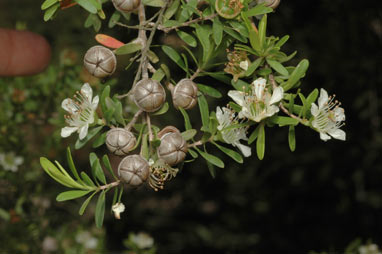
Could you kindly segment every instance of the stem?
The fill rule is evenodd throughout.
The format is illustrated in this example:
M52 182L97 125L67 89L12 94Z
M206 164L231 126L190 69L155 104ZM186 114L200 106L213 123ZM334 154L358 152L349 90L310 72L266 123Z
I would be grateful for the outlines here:
M200 140L198 141L197 141L191 144L188 144L188 147L194 147L198 146L203 145L202 141Z
M141 2L138 9L139 25L142 26L146 21L145 7L144 6L142 2ZM138 38L142 39L143 47L141 48L146 49L147 39L146 31L142 29L140 29L138 34ZM147 65L145 66L143 66L142 73L142 78L148 78L148 74ZM147 57L144 51L142 49L141 65L144 60L145 62Z
M200 17L196 19L191 20L187 22L184 22L183 24L171 27L167 27L159 26L158 29L164 31L166 33L170 32L172 30L182 27L189 26L190 24L197 23L201 21L207 20L211 20L217 16L217 13L214 13L214 14L204 17Z
M99 186L98 190L102 190L118 186L121 182L122 181L118 180L114 182L112 182L112 183L100 186Z
M152 142L154 138L151 127L151 120L148 112L146 112L146 120L148 129L149 137L149 142Z
M203 69L198 68L195 72L190 78L190 80L191 80L195 79L202 70Z
M287 107L286 109L282 102L280 102L279 105L280 109L286 114L292 118L296 119L297 120L301 123L305 125L306 125L306 120L302 119L299 117L288 111ZM272 85L273 89L277 88L278 87L273 75L274 74L270 74L269 77L269 79Z
M132 119L129 123L125 128L127 131L131 131L130 130L134 125L140 115L142 114L143 110L142 111L141 109L137 111Z

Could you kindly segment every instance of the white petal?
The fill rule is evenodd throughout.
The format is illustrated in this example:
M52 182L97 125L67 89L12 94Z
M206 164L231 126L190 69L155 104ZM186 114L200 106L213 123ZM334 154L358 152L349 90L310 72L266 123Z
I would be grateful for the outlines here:
M278 87L274 89L271 99L269 103L272 104L273 104L280 101L283 97L283 95L284 91L282 87Z
M312 103L311 106L311 114L316 117L319 113L319 110L316 104L314 103Z
M266 116L269 117L273 115L278 112L279 112L279 107L275 105L272 105L268 107L266 112Z
M72 99L68 98L67 98L63 100L61 105L63 109L67 111L68 112L73 114L73 113L77 112L77 108L76 105Z
M322 132L320 132L320 136L321 140L326 141L332 138L328 135Z
M82 126L79 131L80 131L79 135L79 139L81 140L85 138L87 136L88 132L88 124L87 124L83 126Z
M241 69L245 70L246 72L248 69L248 62L246 59L245 61L241 61L239 65Z
M332 136L333 138L345 141L346 139L346 134L343 130L339 129L336 129L328 131L328 134Z
M341 122L341 121L345 121L345 116L344 109L339 107L337 107L332 111L334 112L336 121Z
M93 90L92 92L92 89L88 83L86 83L82 86L81 91L81 93L87 98L90 103L92 99Z
M266 83L266 80L262 78L259 78L253 82L253 85L255 90L255 94L257 98L257 99L261 99L263 96Z
M17 156L16 158L15 156L14 162L16 165L20 165L24 162L24 158L19 156Z
M236 143L236 145L238 148L242 153L245 157L250 157L251 155L251 147L243 145L239 143Z
M78 127L65 127L61 129L61 137L65 138L70 136L73 133L78 130Z
M322 88L321 87L320 94L318 101L318 107L321 109L328 101L328 93Z
M99 98L98 95L94 97L92 103L92 109L95 110L96 110L97 107L99 102Z
M244 92L241 91L231 90L228 92L228 96L230 96L235 102L241 106L243 106L244 102Z

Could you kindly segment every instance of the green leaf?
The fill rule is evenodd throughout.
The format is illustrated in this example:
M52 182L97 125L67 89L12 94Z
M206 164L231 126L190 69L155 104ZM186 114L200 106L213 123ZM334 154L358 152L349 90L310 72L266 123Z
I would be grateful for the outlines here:
M215 156L206 152L204 152L199 149L195 147L195 148L204 159L214 165L220 168L224 168L224 162L222 160Z
M181 112L183 116L184 120L185 129L188 130L192 129L192 127L188 114L183 108L179 107L179 109Z
M299 120L290 117L280 116L276 116L276 115L269 118L269 121L275 124L277 124L281 127L283 126L292 125L294 126L298 124L299 122Z
M216 142L212 142L215 146L223 152L234 160L239 163L243 163L243 157L237 152L225 147L218 144Z
M157 115L155 116L160 115L161 115L165 114L168 110L169 109L169 105L168 102L165 102L161 108L159 110L152 114L153 115Z
M82 190L70 190L72 191L68 191L60 193L56 198L57 201L60 202L74 199L87 195L90 191L91 190L86 191Z
M114 103L115 107L114 116L116 121L120 124L124 126L125 125L125 121L123 115L123 111L122 104L120 100L116 98L114 98Z
M158 68L160 69L157 69L152 77L152 79L157 81L160 82L165 76L165 72L161 69L163 68Z
M261 161L264 157L265 149L265 136L264 123L260 123L259 128L259 129L256 146L257 154L258 157Z
M207 101L204 95L200 95L198 98L198 103L200 111L202 121L202 125L203 125L202 129L204 132L209 131L209 110Z
M171 5L167 8L164 14L164 19L168 19L167 20L171 18L176 12L177 11L180 4L180 0L175 0L173 1L172 1Z
M259 133L260 127L260 126L259 124L256 128L251 134L248 139L248 144L252 144L257 138Z
M248 89L250 86L251 85L242 80L238 79L236 82L232 79L231 83L234 88L239 91L244 91L248 90Z
M246 72L245 71L245 76L247 76L247 77L253 74L256 70L261 64L263 62L263 58L261 57L259 58L258 58L250 64Z
M46 10L44 14L44 20L45 22L51 19L58 9L60 5L61 4L57 3L53 5Z
M100 100L101 107L103 114L105 114L108 108L106 104L106 98L110 96L110 86L108 85L103 89Z
M185 140L187 141L192 139L197 133L197 130L193 129L188 129L190 130L187 130L181 133L181 134L184 139Z
M102 192L99 197L96 205L95 218L96 227L101 228L103 223L105 210L105 191L102 191Z
M265 3L261 4L256 5L254 8L253 8L245 12L245 15L248 17L256 16L268 13L273 12L273 9L265 6Z
M209 36L210 36L210 32L211 30L209 26L205 25L195 25L195 31L198 38L202 45L203 51L203 63L205 63L207 62L211 52L212 51L210 45L211 47Z
M309 66L309 61L305 59L304 59L300 61L300 62L291 74L288 81L283 85L284 91L285 92L292 88L305 74Z
M188 149L188 153L190 153L190 154L194 159L198 158L198 154L193 150L192 149Z
M226 26L223 27L224 32L241 42L246 43L247 43L247 38L243 36L238 32L234 29L230 27Z
M242 108L241 106L233 102L230 102L228 103L231 108L236 112L240 112Z
M97 8L94 4L94 1L86 0L73 0L76 2L82 7L89 12L93 14L97 14Z
M89 131L87 136L83 139L81 140L78 138L75 144L75 149L77 149L77 150L81 148L91 139L103 128L103 126L99 126L99 127L94 128Z
M212 26L213 31L213 35L214 41L217 47L219 46L222 40L223 34L223 26L218 16L217 15L214 19L213 24L213 28Z
M306 100L307 108L307 110L310 110L312 103L315 102L319 94L319 92L317 88L313 90L308 96Z
M163 23L163 27L167 28L170 27L177 27L183 25L183 23L175 20L167 20Z
M147 56L152 63L156 63L159 62L159 57L155 54L156 53L150 50L147 51Z
M290 125L289 128L288 137L289 147L292 152L294 152L296 148L295 131L295 129L293 125Z
M122 46L115 50L115 54L118 55L124 55L133 53L142 49L142 44L138 42L130 42Z
M107 132L105 132L103 133L96 138L92 145L93 148L97 148L101 146L105 143Z
M145 5L155 7L164 7L166 3L164 2L166 1L160 0L142 0L142 3Z
M259 40L261 48L264 50L266 45L265 46L266 34L267 20L267 16L265 13L261 19L259 23Z
M267 63L276 71L282 75L286 77L288 77L289 74L287 69L280 63L277 61L266 58Z
M286 35L282 37L275 45L275 47L280 48L288 41L289 37L289 35Z
M120 19L121 15L118 11L115 11L112 15L109 20L108 25L109 28L113 28Z
M195 38L191 35L187 33L180 30L178 30L177 33L180 38L190 46L192 47L196 47L197 46L197 42Z
M45 0L41 6L41 10L45 10L46 9L59 2L57 1L59 0Z
M89 156L90 163L94 173L94 176L104 184L106 184L106 179L100 163L99 159L96 154L92 152Z
M81 176L84 182L89 186L94 187L96 186L89 176L84 172L81 172Z
M116 176L112 168L111 164L107 155L106 154L102 157L102 161L105 167L113 177L115 180L119 180Z
M144 158L148 159L149 158L149 154L148 139L148 135L147 133L142 136L141 154Z
M247 15L245 12L241 12L241 15L244 22L249 32L249 37L251 46L256 52L260 52L261 50L259 38L258 32L256 32L252 26L252 24Z
M86 208L90 202L92 198L97 192L95 192L91 195L84 201L79 210L79 215L83 215L83 212L84 214Z
M71 183L68 180L65 175L63 175L59 169L51 162L46 158L45 157L41 157L40 159L40 163L46 173L52 178L59 183L67 187L71 188L73 187Z
M68 165L72 173L79 182L82 183L82 181L78 173L74 163L72 157L70 149L70 147L67 147L67 159Z
M185 66L185 64L182 59L180 55L172 48L168 46L164 45L163 44L162 49L166 55L170 57L171 61L172 60L180 67L186 72L187 72L187 70Z
M303 94L299 93L298 94L303 104L302 110L301 110L299 115L300 117L303 116L305 118L307 110L308 110L308 106L306 100L306 99Z
M214 178L216 177L216 171L214 165L208 161L206 161L208 169L213 179Z
M208 86L201 84L197 84L198 88L202 93L210 96L216 98L221 98L222 96L222 94L216 89L209 86Z

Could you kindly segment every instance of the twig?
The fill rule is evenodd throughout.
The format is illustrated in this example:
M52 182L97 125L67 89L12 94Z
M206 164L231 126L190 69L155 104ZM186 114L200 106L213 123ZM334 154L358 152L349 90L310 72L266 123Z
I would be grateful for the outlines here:
M198 68L190 78L190 80L191 80L195 79L202 70L199 68Z
M203 143L200 139L199 141L197 141L191 144L188 144L188 147L194 147L198 146L203 145Z
M153 29L151 28L140 25L127 25L120 22L115 22L115 24L119 26L124 27L131 29L146 30L152 31L151 30Z
M299 117L288 111L288 108L287 110L281 101L279 104L280 109L286 114L292 118L296 119L297 120L301 123L305 125L306 121L303 119L302 119ZM271 75L270 73L269 78L269 79L272 85L273 89L277 88L277 84L272 73Z
M154 138L151 127L151 120L148 112L146 112L146 121L148 129L149 137L149 142L152 142Z
M143 112L144 111L140 109L140 110L137 111L132 119L129 123L125 128L127 131L131 131L130 130L134 125L138 118Z
M121 182L122 181L118 180L109 184L103 185L98 188L98 190L102 190L114 187L119 185Z

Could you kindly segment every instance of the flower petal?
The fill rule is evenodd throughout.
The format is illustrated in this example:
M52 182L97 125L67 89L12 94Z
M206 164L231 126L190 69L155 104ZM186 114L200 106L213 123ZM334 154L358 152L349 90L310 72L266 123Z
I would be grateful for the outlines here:
M78 127L65 127L61 129L61 137L65 138L70 136L73 133L78 130Z
M244 102L244 94L245 96L244 92L241 91L231 90L228 92L228 96L230 96L235 102L241 106L243 106Z
M250 157L251 155L251 147L238 143L236 143L236 145L238 148L242 153L245 157Z
M89 125L87 124L83 126L82 126L79 131L80 131L79 135L79 139L81 140L85 138L87 136L88 132L88 127Z
M98 95L94 97L92 103L92 109L95 110L96 110L97 107L99 102L99 96Z
M325 133L321 132L320 131L320 136L321 140L326 141L330 139L331 139L331 137Z
M283 97L283 95L284 91L282 87L278 87L274 89L271 99L269 103L269 104L273 104L280 101Z
M72 114L77 112L78 109L75 103L72 99L68 98L67 98L63 100L61 106L63 109Z
M345 131L344 131L340 129L333 129L329 131L328 130L328 134L332 136L332 137L336 139L345 141L346 139L346 135Z
M311 113L315 118L319 113L319 109L315 103L312 103L311 106Z
M333 111L335 115L335 120L339 122L344 121L345 121L345 116L344 109L339 107L336 107Z
M263 78L260 78L256 79L253 83L253 84L255 91L255 96L258 98L256 99L261 99L263 96L266 83L266 80Z
M320 94L318 101L318 106L320 109L327 103L329 98L328 99L328 95L327 91L322 88L321 87Z
M86 83L82 86L81 90L81 94L82 94L87 98L89 102L91 102L93 93L92 89L88 83Z

